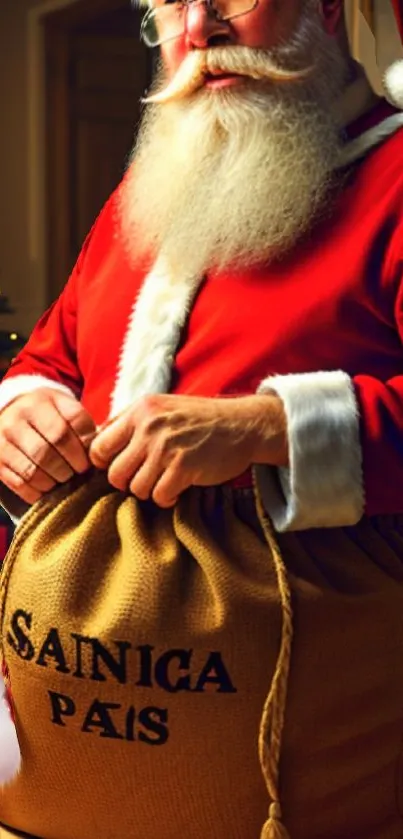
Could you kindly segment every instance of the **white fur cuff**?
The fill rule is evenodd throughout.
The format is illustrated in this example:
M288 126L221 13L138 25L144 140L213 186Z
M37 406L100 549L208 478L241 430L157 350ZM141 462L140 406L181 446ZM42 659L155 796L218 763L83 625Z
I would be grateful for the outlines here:
M256 476L266 509L277 531L301 530L313 528L346 526L356 524L363 514L364 498L362 475L358 407L352 382L349 376L341 371L273 376L263 381L258 389L259 393L276 392L283 401L287 417L290 467L278 469L260 465L256 466Z
M44 387L51 388L76 398L76 396L70 388L60 383L46 377L39 375L24 375L13 376L0 383L0 411L2 410L16 398Z

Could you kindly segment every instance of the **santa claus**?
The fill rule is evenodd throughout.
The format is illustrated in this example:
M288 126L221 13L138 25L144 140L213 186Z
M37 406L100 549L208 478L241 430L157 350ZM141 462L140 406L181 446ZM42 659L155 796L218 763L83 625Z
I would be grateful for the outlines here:
M383 708L382 737L392 736L390 752L385 746L379 775L357 771L351 784L361 805L356 821L343 821L344 781L339 776L327 790L322 817L305 824L293 812L295 777L291 783L285 821L293 839L397 838L403 834L400 736L403 732L403 628L396 629L403 604L403 275L403 127L401 66L395 65L388 77L390 98L377 97L350 53L341 0L181 0L163 3L156 0L144 13L141 36L149 47L160 47L162 58L126 176L97 219L63 293L41 320L0 386L0 475L4 504L17 517L54 488L93 466L106 471L111 486L164 509L173 508L188 488L229 485L234 493L247 494L253 466L264 507L273 524L284 557L296 578L303 555L316 563L316 574L343 588L331 546L351 557L350 570L364 561L387 576L382 621L387 622L389 584L394 605L388 630L395 652L402 652L401 674L389 647L390 668L362 700ZM23 815L11 824L6 792L0 799L0 821L16 829L36 832ZM0 773L9 781L18 763L14 740L8 760L0 761ZM270 836L284 836L276 790ZM152 839L170 839L175 835L163 824ZM333 746L335 753L344 741L342 716ZM15 729L6 710L4 725L10 739ZM363 721L368 751L373 733ZM230 839L224 824L213 836ZM41 839L65 839L42 830ZM356 719L367 709L353 703ZM384 696L396 694L390 710ZM191 839L206 835L192 828ZM98 837L112 836L98 827ZM401 21L401 3L394 2Z

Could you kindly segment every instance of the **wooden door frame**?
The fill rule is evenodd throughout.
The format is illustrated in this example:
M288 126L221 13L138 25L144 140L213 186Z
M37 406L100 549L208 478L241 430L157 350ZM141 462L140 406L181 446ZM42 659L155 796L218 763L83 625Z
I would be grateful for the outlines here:
M45 73L45 61L43 19L46 15L74 5L81 0L45 0L42 4L30 10L27 15L27 158L28 198L28 252L30 262L36 265L37 282L41 289L42 304L41 309L45 308L49 301L48 284L46 177L46 163L45 88L46 84Z
M373 30L375 21L375 17L374 0L361 0L362 13L363 13L371 29Z
M372 31L374 31L375 23L375 5L374 0L353 0L352 7L350 13L351 41L353 54L357 55L359 46L360 34L360 18L362 14L365 18Z
M69 39L71 30L101 16L104 12L121 9L129 0L48 0L41 5L31 10L28 15L28 231L28 243L30 259L37 264L39 281L43 290L43 309L54 299L67 277L58 272L58 253L61 257L61 265L68 264L70 251L68 211L70 207L71 194L67 168L63 165L69 154L69 122L68 118L69 84ZM46 47L46 30L51 27L57 47L58 56L57 93L56 98L58 110L57 135L51 139L55 145L57 160L62 161L61 165L53 164L52 174L56 179L53 189L49 189L48 150Z

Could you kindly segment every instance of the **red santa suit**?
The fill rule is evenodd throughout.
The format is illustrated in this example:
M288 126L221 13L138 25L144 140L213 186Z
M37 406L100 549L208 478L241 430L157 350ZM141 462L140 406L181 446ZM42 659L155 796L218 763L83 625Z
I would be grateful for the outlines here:
M290 467L281 470L260 467L258 472L266 507L278 531L353 525L366 515L403 513L403 292L402 287L403 207L403 114L381 99L375 108L348 126L342 173L343 184L332 210L294 250L279 262L236 273L227 272L200 277L172 276L162 259L155 265L131 264L116 228L118 192L110 198L86 242L71 277L60 297L40 321L0 387L0 407L19 394L47 384L75 393L98 424L147 393L166 392L212 396L277 391L285 405L289 429Z
M117 213L119 191L111 197L93 228L63 294L40 321L0 387L0 408L18 395L46 385L78 396L98 425L147 393L167 392L208 396L277 392L284 403L288 421L290 464L285 470L260 466L257 475L265 505L277 531L287 566L293 550L291 573L298 577L299 560L313 557L311 570L301 577L296 619L295 661L291 680L289 726L292 737L313 743L314 765L322 767L323 751L315 730L317 721L335 739L325 756L337 754L344 773L327 802L332 812L346 797L360 801L356 808L365 818L372 801L394 830L397 823L395 777L401 732L400 680L395 679L396 660L402 648L400 587L402 518L393 515L403 513L403 293L402 289L403 199L403 115L383 101L348 127L340 178L341 186L330 212L292 252L278 262L237 273L223 272L202 278L172 275L162 258L155 265L131 263L119 236ZM343 641L342 618L346 613L346 645L356 643L347 665L361 682L362 636L355 636L358 616L364 625L370 672L359 691L346 699L343 690L337 723L332 712L323 721L322 692L313 690L303 717L292 710L300 705L296 667L305 672L307 642L318 630L317 615L323 601L315 593L316 580L328 594L324 609L332 609L325 656L320 642L310 663L317 682L330 686L326 712L332 709L332 685L346 676ZM293 771L299 785L310 787L309 760L304 763L304 749L294 749L300 760ZM351 746L350 731L344 727L344 710L364 727L344 762L343 749ZM339 571L340 560L352 546L358 547L346 569L351 576L348 589ZM3 777L10 777L19 759L14 738ZM356 598L356 562L365 565L365 585ZM376 608L378 563L382 571L381 614ZM3 716L6 736L14 736L3 694ZM366 767L354 775L354 749ZM392 519L383 542L379 518ZM328 679L328 659L334 668L334 681ZM377 715L383 702L379 725L368 714ZM374 753L382 766L370 763ZM375 748L368 730L378 737ZM377 664L373 678L371 654ZM325 835L305 830L305 836ZM375 831L373 814L367 818ZM396 584L388 588L389 574ZM352 764L352 782L346 770Z

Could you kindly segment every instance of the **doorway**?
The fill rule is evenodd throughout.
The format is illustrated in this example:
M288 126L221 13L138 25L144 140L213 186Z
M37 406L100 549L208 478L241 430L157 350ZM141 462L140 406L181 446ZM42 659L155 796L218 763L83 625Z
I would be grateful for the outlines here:
M48 270L47 295L49 303L57 297L65 284L84 240L105 201L121 179L135 136L141 113L140 100L151 81L152 67L151 55L139 40L140 12L130 6L129 0L78 0L73 4L44 17L46 129L46 149L47 260Z

